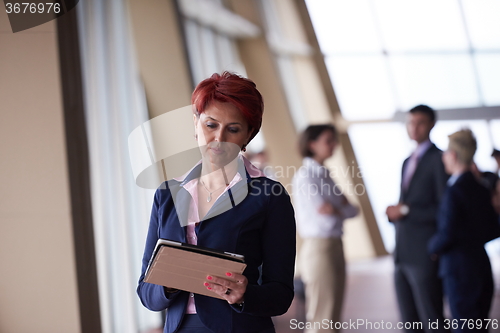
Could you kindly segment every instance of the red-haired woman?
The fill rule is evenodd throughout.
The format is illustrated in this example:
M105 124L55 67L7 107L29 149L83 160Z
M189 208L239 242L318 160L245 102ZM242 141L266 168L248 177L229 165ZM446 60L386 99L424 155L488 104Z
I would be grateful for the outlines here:
M225 71L221 75L215 74L198 85L193 94L195 136L201 151L202 161L181 178L168 181L156 191L143 260L142 272L137 292L142 302L149 310L157 311L168 309L164 332L239 332L275 332L271 317L285 313L293 300L293 283L295 252L295 223L293 209L288 195L281 184L267 178L244 158L240 153L258 132L262 123L263 100L253 81ZM168 239L244 255L247 266L242 275L227 271L228 278L208 276L204 284L207 289L226 300L194 294L144 282L144 273L158 238Z

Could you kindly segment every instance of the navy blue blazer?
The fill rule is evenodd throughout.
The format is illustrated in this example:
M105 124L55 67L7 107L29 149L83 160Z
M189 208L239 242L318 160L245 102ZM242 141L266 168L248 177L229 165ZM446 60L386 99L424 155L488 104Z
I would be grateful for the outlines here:
M244 255L247 266L244 273L248 280L243 306L229 305L225 300L194 294L197 313L205 326L215 332L227 333L234 332L274 332L271 316L276 316L285 313L291 304L294 294L293 284L296 238L294 213L289 196L281 184L265 177L250 178L249 173L240 169L243 179L235 185L223 196L219 198L207 215L195 228L200 246ZM179 327L185 312L189 294L183 290L168 295L161 286L143 282L145 271L158 238L186 242L186 228L183 223L184 217L187 213L187 205L174 205L190 195L182 186L189 180L200 175L201 165L192 170L183 182L173 180L163 184L157 191L155 195L137 292L143 305L153 311L168 309L164 332L171 333ZM229 201L235 206L218 214L210 213L226 205Z
M484 249L484 244L489 241L500 236L500 226L497 215L492 207L490 194L488 190L477 181L471 172L466 172L459 177L452 186L448 187L442 200L438 216L438 231L430 240L428 244L428 250L430 254L436 254L440 256L439 265L439 272L442 277L450 275L464 278L470 274L491 274L488 257Z

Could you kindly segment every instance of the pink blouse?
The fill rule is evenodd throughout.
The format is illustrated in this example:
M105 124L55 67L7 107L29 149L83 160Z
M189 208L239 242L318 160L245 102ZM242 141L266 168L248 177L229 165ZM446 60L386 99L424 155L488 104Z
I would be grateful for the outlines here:
M184 185L184 187L192 197L188 213L188 221L186 237L188 244L197 245L197 236L195 230L196 224L200 222L200 219L198 209L198 196L197 189L199 178L195 178ZM249 162L246 158L242 157L244 162L245 168L251 178L263 177L265 176L263 172ZM186 308L186 314L197 314L193 292L191 293ZM243 179L239 173L236 173L230 183L215 201L237 183Z

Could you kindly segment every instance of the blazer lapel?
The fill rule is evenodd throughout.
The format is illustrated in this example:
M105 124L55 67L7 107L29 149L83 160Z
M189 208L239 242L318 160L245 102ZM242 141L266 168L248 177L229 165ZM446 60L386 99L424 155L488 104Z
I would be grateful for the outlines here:
M411 189L414 185L418 179L422 171L425 167L426 160L427 160L431 151L431 150L435 149L435 145L433 143L424 153L420 158L418 161L416 168L408 186L405 192L405 193L409 193ZM408 161L408 158L405 162L406 165Z
M169 181L169 187L171 191L172 196L176 211L181 227L187 226L188 222L188 218L190 203L192 199L188 191L181 186L182 185L175 181Z

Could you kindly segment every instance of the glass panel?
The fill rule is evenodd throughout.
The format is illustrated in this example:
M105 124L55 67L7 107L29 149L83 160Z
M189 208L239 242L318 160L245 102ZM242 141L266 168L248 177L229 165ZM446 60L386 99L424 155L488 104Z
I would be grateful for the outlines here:
M472 44L474 48L485 49L500 48L500 1L496 0L462 0L468 32L471 39Z
M440 109L478 106L480 104L478 94L471 58L467 55L418 55L414 56L393 56L389 58L392 65L395 80L401 102L405 110L410 108L418 104L427 104L437 109Z
M235 60L233 56L232 50L231 41L228 37L217 34L214 41L215 43L214 51L216 52L217 57L220 64L221 70L224 69L230 70L229 69L235 66Z
M203 62L203 74L204 78L210 77L213 73L218 72L219 68L219 60L216 53L215 39L216 35L211 29L205 27L199 26L200 39L199 40L201 43L201 58Z
M402 163L411 153L413 147L409 139L404 125L400 123L392 123L370 124L360 124L349 126L349 135L354 148L372 206L386 249L391 252L394 248L394 228L392 224L388 222L385 212L387 206L395 204L399 201Z
M307 125L307 119L302 99L302 96L298 87L295 72L290 57L277 56L275 59L275 63L278 67L281 80L288 106L289 112L297 132L304 130Z
M243 65L240 61L238 51L234 44L234 41L229 37L217 34L215 38L216 43L215 46L215 51L216 51L219 64L219 69L217 70L220 74L223 71L229 71L234 72L246 77L246 73L245 69Z
M189 20L184 20L184 26L186 37L186 45L187 45L189 61L193 80L194 84L197 84L205 78L203 68L204 67L202 59L199 55L201 54L201 43L199 40L199 29L198 24L193 21Z
M342 57L338 56L326 58L326 63L331 79L333 83L342 114L345 118L351 120L374 119L386 119L391 118L395 110L392 92L386 64L384 57L380 56L358 56Z
M464 29L460 8L456 0L408 0L404 1L398 0L379 0L373 2L378 23L382 33L382 38L387 49L391 51L458 50L466 50L468 47L468 43Z
M380 52L381 48L378 36L375 27L370 7L368 0L308 0L306 2L311 19L320 45L323 52L328 55L337 52Z
M431 133L431 140L443 151L447 149L448 143L448 135L449 135L463 128L468 128L472 130L477 140L477 150L474 159L479 169L483 171L495 171L495 164L491 157L491 153L493 148L488 123L484 120L460 120L458 121L438 121L435 127Z
M485 105L492 106L500 105L500 52L498 53L478 53L474 56L480 81L481 94Z

